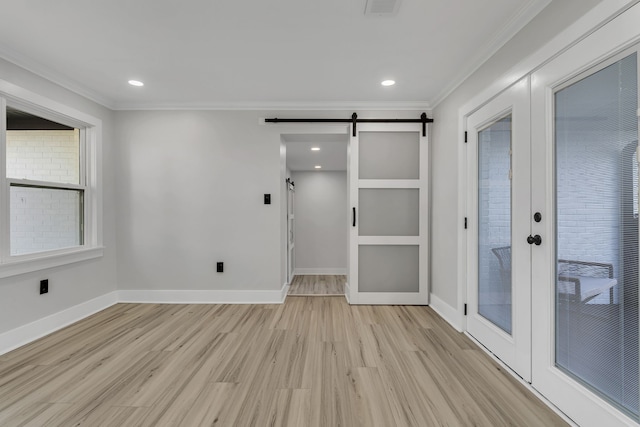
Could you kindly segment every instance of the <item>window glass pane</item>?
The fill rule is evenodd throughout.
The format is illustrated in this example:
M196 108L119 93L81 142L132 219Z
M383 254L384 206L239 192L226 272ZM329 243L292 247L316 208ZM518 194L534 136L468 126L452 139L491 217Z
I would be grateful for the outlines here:
M511 182L510 178L511 160L511 114L497 121L478 133L478 225L479 229L478 244L478 313L509 334L512 330L511 235Z
M59 183L80 184L80 134L79 130L54 122L33 115L7 106L7 130L6 147L7 157L6 162L8 178L44 181Z
M28 187L10 186L10 222L11 236L10 243L11 255L16 255L78 246L83 244L82 236L83 206L83 192L76 190L64 190Z
M634 155L637 148L638 130L637 58L633 54L555 93L555 146L557 257L555 365L638 419L638 261L637 172Z

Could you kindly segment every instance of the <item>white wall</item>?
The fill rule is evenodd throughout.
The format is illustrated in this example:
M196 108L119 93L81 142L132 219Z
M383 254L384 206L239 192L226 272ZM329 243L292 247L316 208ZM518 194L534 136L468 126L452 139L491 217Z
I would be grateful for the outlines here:
M103 197L103 207L104 257L46 270L0 279L0 334L57 313L116 290L116 251L115 232L116 214L114 194L113 153L113 112L85 98L48 81L0 58L0 78L30 91L101 119L103 127L102 143L103 147L102 167ZM39 280L49 278L49 294L39 295Z
M458 310L461 303L458 299L458 273L466 267L458 255L458 235L464 233L463 224L464 213L458 210L459 184L458 179L462 171L458 167L458 161L463 145L459 125L460 109L474 97L491 85L507 77L506 73L517 64L538 50L599 2L595 0L565 0L552 2L536 17L461 85L436 106L434 110L432 165L432 183L431 286L431 294L454 310Z
M293 171L292 178L295 183L295 265L297 273L320 274L344 274L338 271L347 269L348 224L347 185L346 172L315 172Z
M154 112L116 112L118 146L117 163L119 212L123 219L118 226L119 255L118 260L119 288L125 290L279 290L283 284L281 268L281 191L285 190L280 178L280 135L275 127L259 124L258 118L265 115L253 112L205 111L158 111ZM216 261L225 262L225 273L216 273ZM272 194L271 205L263 205L264 193Z

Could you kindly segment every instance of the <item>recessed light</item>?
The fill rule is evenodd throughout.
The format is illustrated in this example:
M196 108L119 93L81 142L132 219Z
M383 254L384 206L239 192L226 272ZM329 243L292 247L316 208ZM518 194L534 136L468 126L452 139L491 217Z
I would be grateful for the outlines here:
M323 168L319 165L316 165L315 168L316 169L320 169Z
M133 86L139 87L144 86L144 83L140 81L136 80L129 80L128 83Z
M318 147L313 147L312 146L311 151L320 151L320 148Z
M396 82L393 80L385 80L381 82L382 87L383 86L391 86L395 85Z

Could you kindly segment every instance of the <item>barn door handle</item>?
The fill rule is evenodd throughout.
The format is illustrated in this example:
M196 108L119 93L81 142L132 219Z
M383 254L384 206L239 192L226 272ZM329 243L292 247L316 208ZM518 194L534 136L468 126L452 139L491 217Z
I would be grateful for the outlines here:
M352 210L352 226L355 227L356 225L356 207L353 207Z

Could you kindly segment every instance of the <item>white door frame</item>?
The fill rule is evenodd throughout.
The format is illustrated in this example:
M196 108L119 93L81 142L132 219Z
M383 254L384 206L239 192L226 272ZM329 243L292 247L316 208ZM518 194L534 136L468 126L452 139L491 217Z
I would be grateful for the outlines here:
M317 134L344 134L347 138L350 131L350 125L330 124L317 125L317 124L300 123L296 124L278 125L278 132L280 135L280 150L281 156L280 163L280 176L282 184L280 196L281 198L280 208L285 210L286 215L282 217L281 228L281 274L284 274L285 283L284 287L290 286L288 267L288 235L287 231L288 225L288 208L287 204L288 190L286 183L286 147L284 135ZM349 176L349 149L347 145L347 176ZM349 286L347 281L345 288L345 295L348 299L346 293ZM350 264L347 259L347 266ZM347 250L347 256L349 255Z

